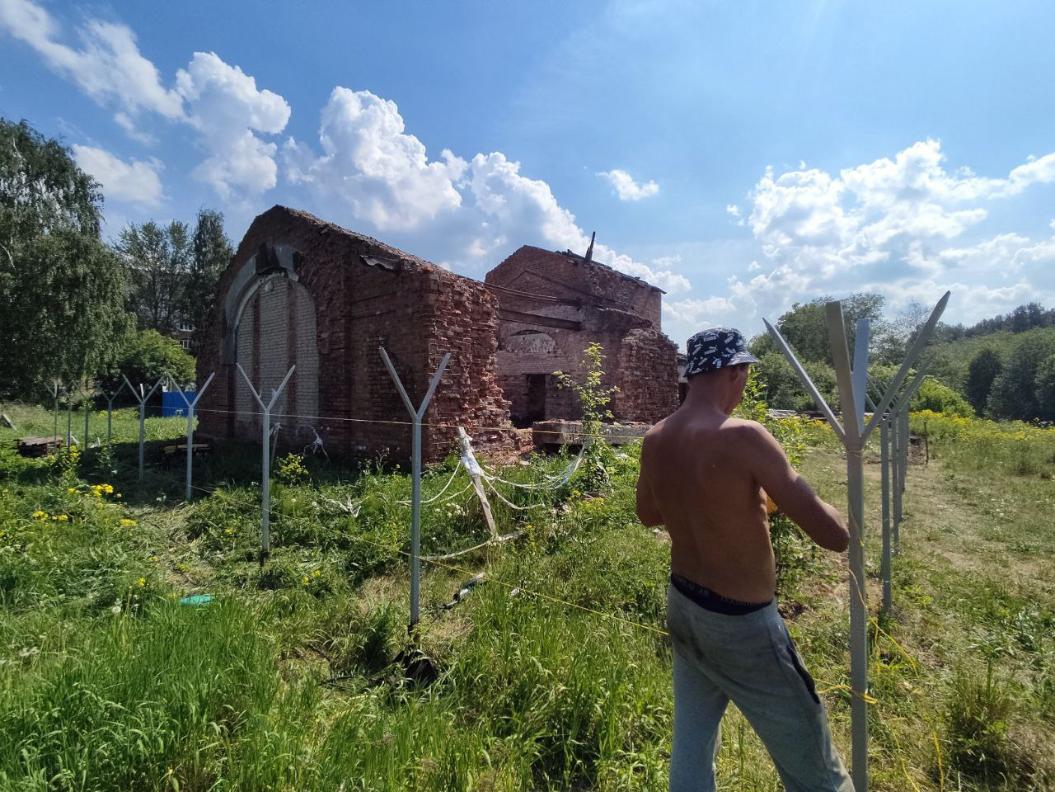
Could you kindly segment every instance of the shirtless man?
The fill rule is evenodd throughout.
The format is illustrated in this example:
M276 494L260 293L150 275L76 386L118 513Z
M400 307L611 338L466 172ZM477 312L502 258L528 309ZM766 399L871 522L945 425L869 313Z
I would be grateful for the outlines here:
M713 761L718 749L720 720L731 699L760 736L789 792L853 791L852 783L831 740L825 709L778 612L775 597L775 563L768 530L766 494L821 547L840 553L848 548L848 532L835 508L821 500L791 467L780 445L761 424L729 417L741 399L751 363L758 361L745 350L743 336L734 329L715 328L698 333L687 342L689 391L682 407L652 428L644 438L637 491L637 516L647 526L665 525L672 541L667 623L673 644L674 730L670 777L670 790L715 790Z

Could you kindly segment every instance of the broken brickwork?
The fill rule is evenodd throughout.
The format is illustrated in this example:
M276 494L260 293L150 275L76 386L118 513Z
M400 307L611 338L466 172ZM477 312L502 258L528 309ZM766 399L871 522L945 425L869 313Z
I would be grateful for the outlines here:
M477 281L461 277L405 252L295 210L276 206L255 219L223 276L198 363L199 381L215 370L216 378L199 407L201 430L214 435L259 440L259 411L234 365L240 362L266 400L292 364L298 367L276 409L280 446L299 449L319 432L329 452L371 457L386 451L396 462L410 459L410 419L377 350L385 346L412 400L419 403L444 352L451 351L451 360L425 417L426 425L423 434L423 457L427 462L442 459L455 447L455 426L464 426L481 451L507 449L516 443L509 426L508 404L497 381L497 300Z
M639 279L617 271L586 256L523 246L488 274L485 281L499 300L498 380L509 403L514 424L525 427L537 420L582 417L573 393L558 388L552 372L560 370L581 381L581 363L586 346L597 341L604 349L605 384L619 387L611 405L615 420L627 422L655 422L678 407L676 346L660 331L661 290Z

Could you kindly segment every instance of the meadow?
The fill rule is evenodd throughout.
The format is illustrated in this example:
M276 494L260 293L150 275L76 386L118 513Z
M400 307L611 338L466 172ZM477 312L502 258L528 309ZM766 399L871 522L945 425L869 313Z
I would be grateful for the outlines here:
M408 636L409 477L379 461L358 467L292 454L275 460L271 559L259 565L259 449L224 443L196 464L196 497L184 503L182 458L166 465L161 447L185 431L181 419L148 418L147 475L137 482L134 411L116 413L113 445L30 460L16 455L16 436L51 433L52 417L41 408L6 405L18 429L0 429L0 790L404 790L664 790L671 729L670 645L663 628L668 549L664 535L637 524L633 509L637 448L603 449L568 481L551 487L571 462L567 453L501 468L505 500L491 499L500 532L521 531L521 538L423 566L422 620L413 643ZM867 551L871 610L871 760L873 788L880 790L1038 790L1055 788L1055 532L1052 526L1055 431L920 413L912 417L913 431L926 434L930 460L909 466L901 551L894 565L894 611L879 617L879 454L866 458ZM837 743L848 754L849 724L846 566L843 558L814 549L783 519L772 526L779 556L781 608L829 711ZM423 511L423 553L441 556L488 539L480 508L463 473ZM814 423L793 419L772 426L824 498L845 507L845 463L828 430ZM723 726L719 788L762 792L781 788L770 761L744 720L731 709ZM425 474L424 496L435 497L456 472L454 456ZM105 415L92 415L92 437L105 432Z

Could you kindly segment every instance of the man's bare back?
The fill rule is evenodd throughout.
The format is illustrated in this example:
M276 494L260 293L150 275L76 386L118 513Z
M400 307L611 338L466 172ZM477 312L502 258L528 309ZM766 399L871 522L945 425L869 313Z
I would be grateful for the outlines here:
M653 427L645 436L641 454L641 470L637 493L639 518L647 525L665 525L672 539L671 571L726 597L746 602L764 602L773 598L775 587L774 559L768 531L766 492L781 510L823 547L841 552L847 546L848 534L837 511L820 499L791 467L781 447L765 428L756 422L732 418L729 414L739 401L747 375L746 364L692 379L689 397L679 410Z
M769 538L765 499L743 455L748 444L743 436L754 430L745 421L720 415L694 415L681 410L655 426L647 435L642 452L642 471L646 471L648 487L672 541L672 572L702 585L726 597L747 602L765 602L772 598L775 588L774 558Z

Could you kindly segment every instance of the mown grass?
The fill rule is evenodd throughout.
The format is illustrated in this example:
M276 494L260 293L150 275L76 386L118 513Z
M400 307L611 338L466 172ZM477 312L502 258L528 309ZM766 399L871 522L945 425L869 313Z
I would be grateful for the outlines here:
M303 460L306 471L280 466L273 492L273 553L263 569L258 562L259 482L253 479L255 453L222 447L199 469L208 493L184 505L181 467L163 468L158 445L184 431L179 420L158 421L146 480L135 480L135 414L120 413L113 456L94 449L69 466L15 457L11 431L0 432L0 789L480 789L665 789L671 723L670 650L662 631L668 544L633 518L634 448L606 455L607 485L590 492L580 478L551 490L503 489L513 506L491 499L501 532L523 532L516 541L423 567L423 621L413 642L407 634L409 482L400 472ZM932 436L933 464L910 468L901 554L895 564L895 612L872 627L872 785L879 790L1047 789L1055 782L1055 659L1049 466L1027 475L1001 463L990 469L946 437ZM838 745L849 747L846 571L843 562L789 534L782 538L781 596L794 635L827 703ZM424 509L424 552L440 554L482 542L488 533L470 491L446 501L468 481L460 473L443 497ZM730 709L719 759L719 781L726 789L774 790L780 787L765 751L741 717ZM802 466L825 498L845 503L845 464L821 426L788 429L810 447ZM878 601L878 465L867 465L868 550L872 611ZM560 474L568 459L542 458L502 470L503 478L528 485ZM393 659L413 648L429 657L438 675L432 684L416 684ZM454 469L452 459L426 476L425 498L439 493ZM41 410L4 408L21 427L51 424ZM472 574L486 576L459 605L445 607ZM216 600L205 607L180 606L180 596L209 592Z

